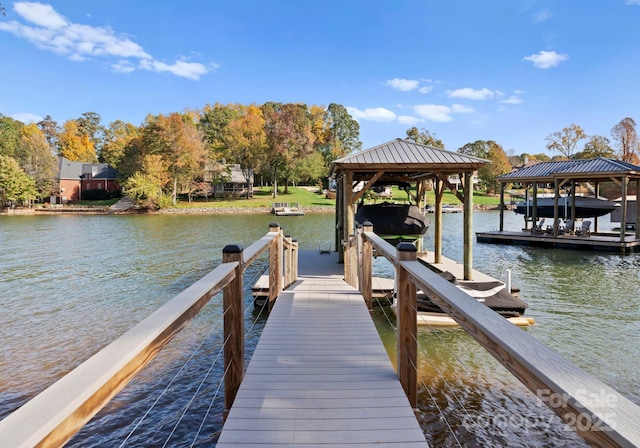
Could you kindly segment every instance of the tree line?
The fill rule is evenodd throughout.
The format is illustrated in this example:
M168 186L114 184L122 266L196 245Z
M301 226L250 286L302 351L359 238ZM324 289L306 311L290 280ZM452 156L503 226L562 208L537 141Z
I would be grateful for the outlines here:
M91 163L106 163L117 169L125 193L149 207L160 207L176 203L177 195L210 195L213 185L229 180L229 164L238 165L246 180L255 174L270 184L275 198L280 183L286 190L291 183L318 184L326 179L330 163L334 160L361 149L358 122L350 116L345 107L333 103L326 107L296 103L267 102L261 105L219 104L207 105L203 109L147 116L140 126L117 120L104 127L99 113L87 112L60 125L49 116L37 123L28 124L0 115L0 207L10 204L25 205L38 198L45 199L60 192L56 183L57 155L72 161ZM490 160L477 172L483 188L491 191L498 187L497 177L528 160L539 161L602 157L615 158L636 164L640 162L640 144L633 119L626 117L610 130L613 141L602 135L587 135L580 126L573 124L546 137L547 150L560 154L551 157L546 153L508 155L501 145L492 140L478 140L459 147L458 152ZM444 143L428 130L412 127L406 131L405 139L445 150Z
M109 164L118 170L124 192L151 207L157 207L176 202L177 194L196 194L210 191L213 184L227 181L230 177L229 164L239 165L247 181L255 174L273 185L273 195L277 195L278 183L284 184L285 190L293 182L317 184L327 175L330 161L361 149L358 122L351 117L344 106L332 103L327 107L294 103L268 102L262 105L220 104L208 105L201 109L167 114L148 115L140 126L117 120L104 127L99 113L87 112L60 125L48 116L38 123L25 125L8 117L0 116L0 191L3 201L18 204L57 193L55 184L56 156L61 156L71 161Z

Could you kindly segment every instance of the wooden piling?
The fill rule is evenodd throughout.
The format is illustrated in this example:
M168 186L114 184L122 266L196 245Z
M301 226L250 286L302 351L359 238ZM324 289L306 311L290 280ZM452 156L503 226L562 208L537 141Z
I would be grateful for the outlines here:
M402 266L402 261L417 261L417 249L412 243L400 243L397 247L397 257L398 263L396 267L397 295L397 326L398 330L397 345L397 366L399 379L412 407L417 408L417 315L416 286L411 280L409 274Z
M244 375L244 318L243 295L243 249L237 245L226 245L223 250L223 263L238 261L238 265L235 270L235 277L223 291L223 305L224 339L225 343L224 348L224 389L225 393L224 400L225 406L223 419L225 419L234 401Z

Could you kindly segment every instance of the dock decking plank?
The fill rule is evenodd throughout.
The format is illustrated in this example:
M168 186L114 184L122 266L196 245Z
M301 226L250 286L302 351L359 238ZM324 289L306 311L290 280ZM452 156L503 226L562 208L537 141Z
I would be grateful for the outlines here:
M218 441L217 447L313 447L374 445L384 447L428 447L427 442L401 386L360 293L344 282L336 267L326 266L327 258L309 263L308 254L300 254L305 258L298 282L279 296L264 329Z

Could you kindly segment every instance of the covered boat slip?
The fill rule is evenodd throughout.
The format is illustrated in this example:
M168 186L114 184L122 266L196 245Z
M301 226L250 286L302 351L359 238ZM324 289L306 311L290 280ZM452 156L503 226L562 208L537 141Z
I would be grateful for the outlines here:
M605 158L535 163L499 177L500 185L500 221L498 230L477 232L477 242L538 245L550 247L629 252L640 249L640 227L636 226L635 233L628 233L625 220L627 215L627 196L630 189L640 190L640 166L617 160ZM520 206L520 212L524 211L524 228L520 231L504 229L504 216L506 205L504 200L505 186L512 183L525 185L527 193L532 190L531 198L525 197L526 206ZM620 211L623 218L618 232L601 232L599 228L598 216L609 213L611 202L599 198L600 183L613 182L621 191ZM538 189L541 185L553 188L553 198L538 198ZM575 192L580 185L593 192L593 198L578 197ZM583 219L584 227L576 226L576 219ZM545 229L540 224L539 218L545 218ZM636 209L636 220L639 220L640 210ZM566 196L560 193L566 189Z
M367 191L378 185L409 185L415 187L411 204L421 211L425 209L424 198L426 190L432 187L436 196L430 228L434 234L434 256L438 263L442 258L442 229L443 197L445 188L450 189L463 204L464 220L463 230L464 246L463 277L467 280L472 280L472 238L473 182L474 172L488 162L487 160L424 145L409 140L397 139L350 155L332 162L329 175L336 180L337 189L336 202L336 238L335 247L339 249L340 262L344 261L343 241L347 241L356 230L356 205ZM463 190L459 191L448 179L453 175L459 175L462 181ZM354 192L354 188L361 182L365 183L361 190ZM374 221L374 232L378 232Z

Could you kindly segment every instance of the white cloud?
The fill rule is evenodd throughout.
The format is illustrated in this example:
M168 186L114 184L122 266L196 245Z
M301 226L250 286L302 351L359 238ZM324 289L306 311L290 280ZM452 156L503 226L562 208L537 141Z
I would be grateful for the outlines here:
M521 90L516 90L515 89L514 94L519 95L524 94L525 92Z
M493 98L495 96L495 92L486 88L481 89L479 90L471 88L460 88L462 89L450 90L446 92L449 97L460 98L475 100L484 100Z
M532 19L534 23L542 23L552 18L553 16L551 12L547 10L542 10L537 12L532 15Z
M360 119L369 121L382 122L388 122L392 121L396 119L396 114L393 112L387 109L379 107L380 108L368 108L362 111L354 107L347 107L349 114L356 119Z
M51 5L44 4L33 2L17 2L14 6L14 10L27 21L39 26L52 29L61 28L67 25L66 19L55 11Z
M32 2L19 2L14 5L14 10L27 23L21 23L16 21L0 22L0 30L9 32L32 43L39 48L65 56L74 61L83 61L95 58L118 59L111 66L114 71L127 73L139 68L159 72L166 72L189 79L197 80L203 75L208 74L211 69L204 64L180 60L171 64L159 61L146 52L140 45L124 35L118 35L108 27L97 27L70 22L55 11L51 5ZM218 67L213 63L213 69Z
M405 125L414 125L425 121L426 120L417 117L405 115L402 115L397 117L398 124L399 123Z
M474 109L470 107L459 104L454 104L451 106L452 112L457 113L470 113L474 112Z
M18 113L16 114L10 115L13 119L21 122L26 124L33 123L37 123L43 120L43 117L40 116L36 114L30 113Z
M422 94L427 94L431 92L433 88L432 86L423 86L418 89L418 92Z
M554 51L541 51L537 54L533 54L529 56L523 58L523 60L532 62L534 66L538 68L545 69L558 66L562 62L568 59L570 57L566 54L559 54Z
M416 80L411 80L396 78L386 81L384 85L389 86L396 90L407 92L414 90L419 87L420 81Z
M523 103L523 100L519 96L513 95L508 98L501 101L500 102L504 104L508 104L515 105Z
M418 115L430 121L437 122L447 122L452 121L452 108L445 105L427 104L414 106L414 112Z
M640 0L625 0L625 4L630 5L640 5Z

